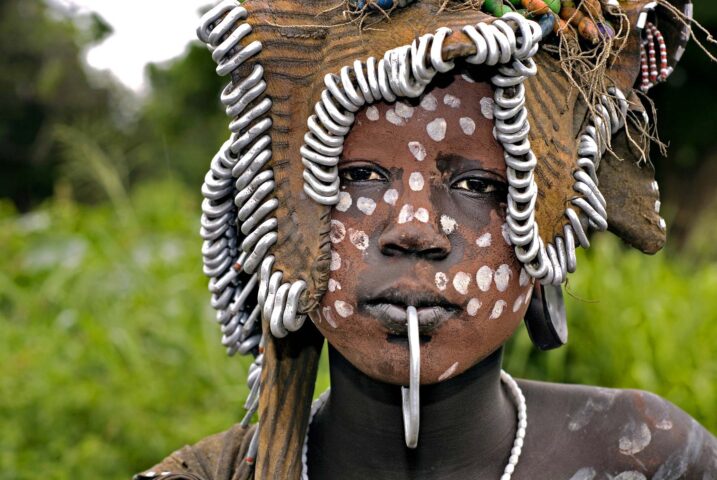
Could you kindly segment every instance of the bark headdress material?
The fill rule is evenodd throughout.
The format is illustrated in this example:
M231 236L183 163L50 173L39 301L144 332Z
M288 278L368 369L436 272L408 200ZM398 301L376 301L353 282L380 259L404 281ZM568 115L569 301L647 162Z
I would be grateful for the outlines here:
M344 140L360 107L378 101L392 102L401 97L418 97L438 73L447 72L465 63L483 65L493 71L495 135L504 148L508 180L508 235L527 273L544 284L560 285L576 268L575 247L589 247L588 231L609 229L640 250L654 254L665 242L665 224L659 214L659 194L647 156L650 128L637 92L665 79L685 49L692 10L690 1L536 1L363 1L336 5L336 1L250 0L242 4L225 0L205 14L197 36L210 47L219 74L232 78L220 96L231 122L231 135L213 159L205 180L202 226L204 269L228 352L256 355L249 377L246 424L258 409L261 419L245 462L256 465L255 478L298 478L301 470L300 446L305 435L321 338L309 324L303 328L305 314L316 308L327 287L330 264L330 210L339 200L338 161Z

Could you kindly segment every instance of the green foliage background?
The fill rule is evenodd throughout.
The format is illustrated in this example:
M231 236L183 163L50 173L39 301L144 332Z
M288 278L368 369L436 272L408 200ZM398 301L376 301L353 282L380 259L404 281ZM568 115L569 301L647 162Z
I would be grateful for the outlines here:
M201 177L214 151L226 137L226 121L216 99L222 85L206 50L196 45L171 65L149 67L152 91L135 112L127 113L126 105L138 101L99 73L86 74L79 59L81 50L111 32L98 16L80 22L50 13L40 1L6 0L0 6L0 247L0 479L83 478L126 479L183 445L228 427L242 416L247 360L224 357L202 274L198 228ZM654 158L663 185L664 211L673 230L668 249L651 258L627 248L609 234L597 236L590 251L580 251L579 269L566 288L571 338L567 347L546 354L535 351L522 328L508 346L505 367L518 377L649 390L670 399L717 433L717 212L712 172L717 172L716 116L696 114L694 105L704 105L705 112L717 104L713 83L715 68L693 47L667 87L655 89L663 138L673 141L669 159ZM717 4L699 4L704 23L717 23ZM325 360L316 385L319 392L328 386Z

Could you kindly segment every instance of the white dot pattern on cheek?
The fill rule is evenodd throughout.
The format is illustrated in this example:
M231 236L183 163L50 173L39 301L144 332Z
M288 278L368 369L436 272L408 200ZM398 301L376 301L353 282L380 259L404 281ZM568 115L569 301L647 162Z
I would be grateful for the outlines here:
M349 237L352 244L358 249L362 251L366 250L369 246L369 239L366 233L360 230L349 229Z
M453 281L453 285L456 290L460 293L464 295L467 293L469 285L471 280L471 276L464 272L458 272L454 277Z
M423 175L419 172L412 172L409 177L409 187L414 191L421 191L424 186L424 180Z
M446 120L443 118L437 118L426 125L426 130L429 137L433 140L437 142L441 141L445 138L447 127Z
M529 281L529 275L525 269L523 268L522 267L519 276L519 284L522 288L523 287L527 285Z
M351 206L353 202L350 194L346 192L339 192L339 202L335 207L338 211L342 212L346 212Z
M394 109L389 109L386 113L386 120L390 123L396 126L403 126L406 124L406 120L402 117L401 117L397 114L396 113Z
M437 288L442 291L446 289L448 282L448 280L446 274L442 272L437 272L435 275L435 283Z
M409 150L414 157L418 161L423 161L426 157L427 153L425 148L420 142L414 141L410 141L408 145Z
M397 102L394 107L397 115L405 119L411 118L414 114L415 108L402 102Z
M436 111L438 103L437 100L433 94L427 94L421 99L420 105L424 110L429 111Z
M398 216L398 223L401 224L406 223L414 219L414 207L410 204L405 204L401 209Z
M489 232L482 235L476 239L476 245L482 248L485 248L490 246L492 242L492 236Z
M338 221L339 220L332 219L330 223L330 238L331 242L335 244L341 242L345 237L346 231L345 227L342 222Z
M502 315L503 311L507 305L507 303L503 300L498 300L494 305L492 312L491 311L490 319L496 319L500 317Z
M485 97L480 100L481 114L487 119L494 119L494 100L489 97Z
M322 308L323 317L332 328L337 328L337 325L333 317L332 311L331 307L327 306Z
M475 316L480 308L482 307L482 305L481 301L476 298L471 298L467 305L466 309L468 314L471 316Z
M473 135L476 129L476 125L474 120L468 117L463 117L459 119L459 124L462 131L465 135Z
M509 235L509 226L506 223L502 224L501 229L502 236L507 245L511 245L511 243Z
M456 227L456 220L449 216L445 214L441 216L440 221L443 232L447 235L453 233Z
M380 118L380 114L378 108L375 106L371 106L367 108L366 112L366 116L368 120L373 121L378 121Z
M383 197L384 202L394 207L398 198L398 191L395 189L390 189L385 192L385 193Z
M376 203L373 199L365 197L359 197L357 200L356 205L359 210L366 215L372 215L376 207Z
M330 292L334 292L340 290L341 290L341 285L339 282L332 278L330 278L328 282L328 289Z
M512 310L514 313L518 312L524 301L523 296L524 295L519 295L516 299L513 305Z
M482 266L476 274L476 281L478 286L481 291L486 292L489 290L492 281L493 273L491 268L487 266Z
M459 108L461 104L461 100L453 95L449 94L446 94L443 99L445 105L451 108Z
M503 292L507 289L512 273L509 266L506 264L501 264L496 270L494 276L494 280L498 291Z
M429 215L428 211L424 208L419 208L415 210L414 218L417 220L424 223L428 223L429 219Z
M352 315L354 312L353 306L345 302L340 300L335 300L334 307L336 311L341 317L346 318Z
M330 269L332 271L336 271L340 269L342 264L340 255L336 252L333 250L331 250L331 254Z

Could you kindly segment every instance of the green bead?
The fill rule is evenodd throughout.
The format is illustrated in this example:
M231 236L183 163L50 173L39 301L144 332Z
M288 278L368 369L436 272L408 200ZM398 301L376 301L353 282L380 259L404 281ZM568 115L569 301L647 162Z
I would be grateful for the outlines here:
M559 0L544 0L544 1L554 13L559 14L561 7L561 1Z

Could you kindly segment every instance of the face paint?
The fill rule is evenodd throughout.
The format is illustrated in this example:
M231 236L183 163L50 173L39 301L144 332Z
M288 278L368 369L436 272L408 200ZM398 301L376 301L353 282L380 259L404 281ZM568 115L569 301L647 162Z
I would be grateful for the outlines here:
M484 118L489 119L493 119L494 104L494 100L490 97L485 97L480 100L480 111Z
M394 109L391 109L386 112L386 120L390 123L396 126L401 126L405 125L406 121L405 119L397 114Z
M366 113L366 117L371 121L378 121L380 117L380 115L377 107L373 106L371 106L367 108Z
M404 334L384 313L411 304L417 307L422 324L421 334L431 339L421 344L421 383L433 383L458 375L496 350L514 332L526 308L523 300L532 287L530 282L519 286L520 265L510 245L500 239L505 218L507 184L503 151L492 134L494 124L482 115L479 99L492 96L491 87L484 83L470 83L456 76L457 81L444 87L433 87L419 100L402 99L392 104L376 104L378 121L356 122L346 138L338 167L342 192L339 205L332 209L332 245L329 287L321 301L321 318L316 325L331 344L358 369L379 381L405 385L408 373L408 343L395 340ZM365 110L356 115L376 115ZM389 122L401 118L402 126Z

